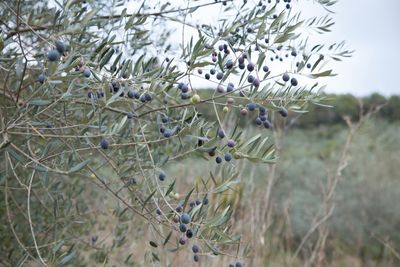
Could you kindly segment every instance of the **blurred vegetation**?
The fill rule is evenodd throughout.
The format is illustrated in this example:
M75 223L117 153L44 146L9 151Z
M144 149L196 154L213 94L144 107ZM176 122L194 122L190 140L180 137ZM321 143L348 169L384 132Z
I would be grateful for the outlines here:
M388 122L376 117L363 126L350 147L348 165L344 172L336 190L335 207L332 217L328 221L330 233L326 250L331 254L339 253L342 249L345 255L353 255L366 262L372 259L378 261L386 260L391 257L381 240L390 241L394 247L400 248L400 235L397 229L400 224L400 209L397 204L400 200L400 182L399 178L400 150L400 124ZM284 218L284 205L289 203L288 212L291 222L286 231L292 235L285 243L303 237L309 229L314 214L322 202L321 185L325 180L327 173L334 171L335 165L340 155L340 147L345 142L347 128L340 126L322 126L314 129L295 129L288 134L283 143L282 157L279 163L279 172L273 195L279 208L275 209L277 218ZM307 152L307 157L300 156Z
M291 114L297 123L281 137L281 154L277 165L271 198L271 225L264 233L254 217L258 206L264 207L263 197L266 193L268 181L271 179L272 167L244 165L240 175L244 177L241 191L225 197L230 200L239 203L234 215L237 225L241 222L245 225L251 221L248 231L244 233L243 238L258 247L255 253L256 258L263 258L263 266L304 266L308 256L307 251L311 250L317 241L318 233L313 233L307 241L298 257L293 256L302 239L310 229L318 209L323 205L323 189L327 182L327 176L336 171L342 147L346 140L348 129L342 116L350 116L353 121L358 120L361 100L364 113L382 104L384 106L366 122L357 133L348 153L349 159L337 187L333 201L334 209L326 224L329 230L324 253L331 266L399 266L400 260L397 256L400 246L400 234L398 230L400 223L400 208L396 205L400 200L400 134L400 99L397 95L386 98L377 94L359 99L351 95L327 95L328 103L334 107L329 109L313 105L308 108L313 111L296 118L296 114ZM181 168L177 166L170 170L175 176L190 177L202 172L206 166L191 158L183 162L181 166L192 166L190 173L181 173ZM252 124L249 128L248 119L240 118L238 123L246 126L249 137L260 129ZM203 109L203 115L207 117L207 109ZM258 242L258 237L264 241Z
M381 106L380 110L374 115L378 119L382 119L389 122L400 122L400 95L394 95L386 97L374 92L374 94L365 97L359 98L350 94L334 95L336 94L326 94L320 97L324 98L323 104L327 105L332 107L316 105L309 105L306 110L306 113L297 114L292 112L291 117L296 119L292 126L299 128L314 128L315 126L330 125L334 125L338 124L345 125L345 121L343 120L343 116L349 116L354 121L359 120L360 110L360 104L362 103L363 114L379 106ZM202 113L205 117L213 116L213 111L205 106L203 106ZM204 97L212 95L213 90L202 90L200 94ZM240 103L239 99L238 104L244 104L244 102ZM221 103L225 103L222 100Z
M333 106L332 108L328 108L312 105L307 109L310 111L301 118L301 123L297 124L298 127L305 128L309 128L318 125L323 125L344 124L342 116L349 116L353 120L359 120L359 109L360 99L363 104L363 111L364 113L380 105L384 105L382 107L376 115L377 118L386 120L390 122L400 121L400 96L391 96L387 98L379 94L376 93L369 96L359 99L354 96L349 94L343 95L327 95L326 98L327 99L326 104Z

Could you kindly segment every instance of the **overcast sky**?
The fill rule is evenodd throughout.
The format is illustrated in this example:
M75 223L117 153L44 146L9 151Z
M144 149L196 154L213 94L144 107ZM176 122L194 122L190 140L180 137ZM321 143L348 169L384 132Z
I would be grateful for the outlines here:
M362 96L377 92L387 96L400 93L400 81L398 67L400 60L400 0L340 0L331 9L336 13L332 15L336 23L333 27L331 33L322 35L314 34L310 37L316 43L329 44L344 40L350 50L355 50L353 57L346 59L342 62L331 62L328 68L333 68L337 76L319 80L320 84L327 85L326 92L339 93L351 93L358 96ZM303 18L318 17L326 15L326 11L319 5L312 2L315 0L292 0L294 11L302 11ZM222 4L199 8L191 19L200 23L210 24L217 20L222 11ZM192 5L208 2L201 0L196 1L190 0L174 0L170 1L175 6L186 7L188 2ZM186 26L185 31L185 42L189 42L191 34L197 37L196 31ZM175 24L176 30L174 34L177 42L182 42L182 27ZM210 86L205 79L194 79L195 85L202 87ZM271 63L273 70L284 71L282 66L275 62ZM257 4L259 0L248 0L248 4ZM239 4L243 0L233 0Z
M331 40L344 39L352 49L356 50L354 56L342 63L335 64L334 69L339 75L330 79L328 83L327 91L333 92L344 93L349 92L358 95L363 95L378 92L385 95L400 94L400 79L396 76L399 75L400 51L400 0L340 0L338 4L334 6L336 24L332 33L328 36Z
M384 95L400 94L398 65L400 61L400 14L400 0L341 0L331 9L336 13L332 15L336 23L331 33L322 35L315 34L311 38L319 43L329 44L345 40L349 49L355 51L353 57L337 63L333 61L330 65L339 76L324 79L320 82L327 85L326 91L336 93L350 93L360 96L378 92ZM294 1L295 10L301 10L305 18L317 16L323 16L327 14L325 10L311 0ZM221 9L214 6L200 8L193 19L208 23L217 19ZM190 32L190 28L185 28L188 42L190 34L196 34L196 32ZM181 28L177 28L176 36L181 40ZM259 1L253 0L254 4Z

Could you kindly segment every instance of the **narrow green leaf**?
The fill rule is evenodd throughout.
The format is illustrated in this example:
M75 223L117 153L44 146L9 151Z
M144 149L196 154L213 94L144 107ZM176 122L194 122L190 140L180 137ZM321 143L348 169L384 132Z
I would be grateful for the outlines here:
M156 192L158 190L154 190L146 199L143 203L142 206L143 206L142 209L144 209L144 208L148 202L153 196Z
M74 251L72 252L66 256L62 258L60 262L59 261L59 266L62 266L67 264L71 261L76 257L76 252Z
M68 173L72 173L82 170L87 164L91 162L91 160L89 159L87 160L86 160L76 165L70 169Z
M171 236L172 236L172 232L171 230L165 239L163 243L163 246L165 246L168 242Z
M45 106L53 102L49 100L37 99L35 99L30 101L29 102L30 105L39 106Z
M172 193L172 189L173 190L175 185L176 179L174 179L174 180L170 185L168 189L165 194L166 197L171 191Z

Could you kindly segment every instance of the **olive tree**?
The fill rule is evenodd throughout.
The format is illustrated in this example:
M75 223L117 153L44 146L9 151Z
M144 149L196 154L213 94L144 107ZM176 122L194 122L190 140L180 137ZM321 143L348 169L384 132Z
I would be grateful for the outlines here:
M239 233L233 232L231 216L236 206L224 196L234 193L243 178L238 175L238 162L248 161L252 164L273 164L276 159L271 135L274 130L274 117L285 118L293 112L304 112L309 103L320 104L319 84L313 79L334 75L326 63L351 55L342 42L326 45L308 42L308 35L329 32L334 22L329 16L304 18L300 12L303 1L187 1L180 5L165 1L117 1L81 0L27 1L16 0L0 2L0 94L1 220L1 243L0 262L7 266L34 265L81 265L106 264L140 266L154 264L169 265L176 253L185 254L196 262L208 257L228 257L230 262L242 267L249 251L246 240L242 240ZM208 162L209 169L193 177L173 177L166 171L187 157ZM214 22L197 20L192 17L208 9L220 9L220 17ZM239 125L242 120L251 121L251 125L258 128L257 134L249 137ZM327 10L337 1L319 0L314 3ZM141 239L137 254L127 247ZM177 24L184 38L176 38ZM201 90L199 80L208 87L213 90Z

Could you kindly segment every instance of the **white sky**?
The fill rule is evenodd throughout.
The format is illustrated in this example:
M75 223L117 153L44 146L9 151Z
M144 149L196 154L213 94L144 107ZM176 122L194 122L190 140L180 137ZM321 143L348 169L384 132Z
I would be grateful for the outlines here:
M325 91L335 93L351 93L358 96L366 95L376 92L385 95L400 94L400 90L397 66L400 62L400 17L397 13L400 9L400 0L341 0L332 9L335 13L333 17L336 23L333 28L333 32L321 35L313 34L312 38L319 43L329 44L345 40L349 49L355 51L353 57L346 59L342 62L330 62L329 68L333 68L337 76L320 80L320 83L328 85ZM313 4L311 0L293 0L297 10L301 10L305 18L327 14L319 5ZM220 7L212 6L199 9L193 19L208 23L216 20L220 11ZM192 34L197 34L186 27L185 32L187 42ZM181 27L177 27L176 39L181 42ZM205 81L197 80L198 86L206 86ZM182 0L175 0L174 5ZM259 1L253 0L254 4Z
M352 58L345 60L344 62L333 65L335 70L339 75L329 79L328 84L327 91L338 93L351 93L357 95L366 95L374 92L378 92L384 95L400 94L399 74L400 52L400 0L341 0L334 8L336 25L334 26L333 31L329 36L330 40L344 39L352 49L356 50Z

